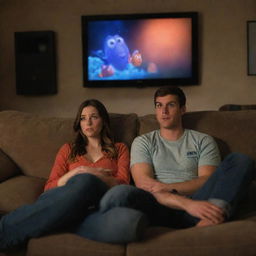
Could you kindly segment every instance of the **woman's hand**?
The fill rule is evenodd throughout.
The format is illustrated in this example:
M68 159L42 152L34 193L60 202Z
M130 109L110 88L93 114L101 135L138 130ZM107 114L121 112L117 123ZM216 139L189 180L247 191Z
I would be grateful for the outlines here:
M58 180L58 186L62 186L66 184L69 179L76 175L81 174L88 173L96 176L105 182L105 179L108 177L112 177L112 170L101 168L96 168L85 166L80 166L68 172L64 175Z
M118 184L118 182L115 177L112 176L112 170L108 169L100 168L93 168L84 166L80 166L75 169L77 173L77 174L84 173L89 173L96 176L100 179L110 187L114 186Z
M71 173L72 171L74 175L73 176L78 174L87 173L92 174L98 176L112 176L112 170L108 169L101 168L97 168L85 166L80 166L70 171Z

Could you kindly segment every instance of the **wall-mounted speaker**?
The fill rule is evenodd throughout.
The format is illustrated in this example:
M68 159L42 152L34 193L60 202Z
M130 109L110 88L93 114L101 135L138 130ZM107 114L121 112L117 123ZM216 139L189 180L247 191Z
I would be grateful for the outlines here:
M56 61L55 38L55 32L51 31L32 31L30 32L15 32L15 48L16 70L16 93L22 95L34 95L53 94L57 93Z

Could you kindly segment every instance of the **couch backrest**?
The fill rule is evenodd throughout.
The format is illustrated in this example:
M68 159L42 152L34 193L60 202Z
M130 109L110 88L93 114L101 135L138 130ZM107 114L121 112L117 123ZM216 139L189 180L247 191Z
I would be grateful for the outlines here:
M64 143L72 141L74 137L72 126L73 124L73 118L67 118L43 117L32 114L16 111L2 111L0 114L0 148L9 158L13 160L23 173L30 176L46 178L49 176L57 151ZM138 131L138 120L136 114L110 114L111 126L116 141L124 142L130 147L131 144Z
M214 137L219 146L221 153L222 157L226 156L229 152L239 152L247 154L254 158L256 161L256 110L244 110L242 111L207 111L189 112L184 115L183 119L183 123L185 128L193 129L201 132L206 133ZM154 115L147 115L139 118L140 120L140 128L139 133L142 134L153 130L159 127Z

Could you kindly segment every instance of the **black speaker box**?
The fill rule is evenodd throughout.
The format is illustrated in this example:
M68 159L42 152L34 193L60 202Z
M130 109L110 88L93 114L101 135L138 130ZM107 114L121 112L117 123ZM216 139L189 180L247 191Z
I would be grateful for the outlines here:
M56 63L55 36L55 32L51 31L34 31L30 32L15 32L15 48L16 70L16 90L17 94L24 95L36 95L53 94L57 93Z

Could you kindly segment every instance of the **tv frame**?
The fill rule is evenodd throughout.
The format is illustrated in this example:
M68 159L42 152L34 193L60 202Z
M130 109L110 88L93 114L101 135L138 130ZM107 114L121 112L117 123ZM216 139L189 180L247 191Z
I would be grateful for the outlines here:
M91 88L100 87L106 88L109 87L120 87L118 88L127 87L156 87L168 85L186 86L189 85L198 85L199 83L198 42L198 12L169 12L167 13L151 13L121 14L99 15L82 15L81 19L82 25L82 54L83 62L82 60L83 70L83 86ZM95 21L103 21L120 20L153 19L155 18L191 18L192 32L191 48L192 52L191 58L192 66L192 71L190 77L173 78L151 78L147 79L111 80L89 80L88 75L88 57L89 57L87 37L88 31L88 23Z

